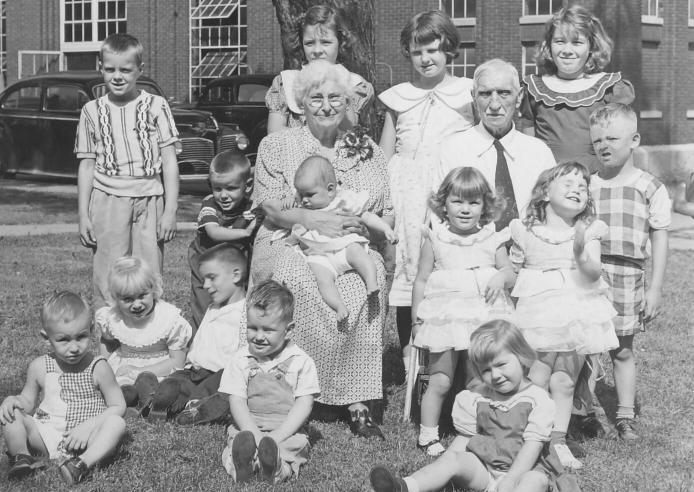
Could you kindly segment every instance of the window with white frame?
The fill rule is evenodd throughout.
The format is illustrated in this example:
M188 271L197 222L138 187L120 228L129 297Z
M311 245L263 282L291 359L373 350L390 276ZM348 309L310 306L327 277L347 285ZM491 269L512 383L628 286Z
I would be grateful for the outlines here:
M646 17L657 18L663 18L663 6L664 0L642 0L642 16ZM691 8L691 0L690 3L690 10Z
M536 60L536 56L539 49L539 45L522 45L522 59L521 63L522 71L522 76L530 74L538 74L539 70L535 60Z
M562 7L562 0L523 0L523 16L545 16L552 15L555 11Z
M689 27L694 27L694 0L689 0L688 3L689 7L688 12L688 23Z
M61 50L66 51L98 51L103 40L111 34L119 32L126 32L127 24L126 0L61 0L61 15L63 27L61 35Z
M0 91L2 91L6 85L7 81L7 69L6 58L7 54L6 37L6 0L0 0Z
M465 19L471 20L476 18L476 8L477 0L439 0L439 9L446 12L453 21Z
M461 46L458 51L458 55L448 66L451 74L458 77L465 77L472 78L476 67L476 62L475 45L469 46Z
M246 0L190 0L190 68L191 72L190 89L190 96L191 100L195 99L205 85L209 82L219 77L228 76L248 72L248 67L246 63L247 45L247 15Z

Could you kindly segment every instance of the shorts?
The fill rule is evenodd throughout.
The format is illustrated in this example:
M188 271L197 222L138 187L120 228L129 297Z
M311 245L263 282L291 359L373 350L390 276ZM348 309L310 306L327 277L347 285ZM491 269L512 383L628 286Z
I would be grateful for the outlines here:
M353 267L348 263L346 255L346 247L336 252L325 254L313 254L307 255L302 252L305 257L306 261L309 265L319 265L329 270L335 278L353 269ZM363 244L363 248L367 254L369 249L368 244Z
M57 459L69 456L71 455L66 452L63 446L63 442L66 425L64 421L56 420L50 420L48 421L40 420L33 416L28 416L34 421L44 445L48 451L50 459Z
M616 257L603 258L602 269L602 275L609 287L606 293L607 297L612 303L618 314L613 320L616 336L629 336L645 330L642 313L644 307L645 291L645 272L642 268L626 261L619 261Z

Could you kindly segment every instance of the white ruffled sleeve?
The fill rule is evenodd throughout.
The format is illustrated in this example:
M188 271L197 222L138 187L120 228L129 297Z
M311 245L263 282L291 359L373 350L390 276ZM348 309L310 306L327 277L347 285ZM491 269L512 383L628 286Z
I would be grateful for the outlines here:
M477 405L482 396L468 390L464 390L456 396L452 410L452 418L456 431L463 436L470 437L477 434Z
M524 239L527 231L525 227L519 219L514 219L509 223L510 237L513 241L513 244L510 249L509 253L509 257L512 263L516 265L523 265L525 261L524 248Z
M169 350L183 350L187 347L188 343L192 337L192 329L190 325L180 314L174 321L173 326L167 338L167 345Z

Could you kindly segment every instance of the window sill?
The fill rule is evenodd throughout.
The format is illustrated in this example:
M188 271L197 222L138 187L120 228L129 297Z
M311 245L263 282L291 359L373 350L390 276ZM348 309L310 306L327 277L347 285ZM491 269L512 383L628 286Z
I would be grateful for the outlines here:
M694 119L694 110L686 110L686 118L689 119Z
M660 17L650 16L646 15L642 15L641 20L642 24L655 25L660 25L660 26L664 25L664 19Z
M452 19L453 24L456 26L476 26L476 18L472 17L473 18L458 18Z
M524 15L519 18L519 24L523 25L544 24L552 18L552 15Z
M662 111L658 110L643 110L641 111L640 112L640 118L643 119L662 119L663 113L662 115Z
M694 28L694 19L689 19L688 22L688 27L692 28L693 26Z

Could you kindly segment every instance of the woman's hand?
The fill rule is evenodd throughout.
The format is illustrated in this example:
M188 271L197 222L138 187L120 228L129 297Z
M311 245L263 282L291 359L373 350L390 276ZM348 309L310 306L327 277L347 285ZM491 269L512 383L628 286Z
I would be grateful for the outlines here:
M503 272L497 272L488 282L484 295L486 303L490 305L494 304L499 297L505 295L505 287L506 281L505 276Z
M304 226L310 230L315 230L320 234L329 237L340 237L350 233L356 233L361 235L365 235L365 229L359 217L352 215L345 215L329 212L313 211L308 217Z

